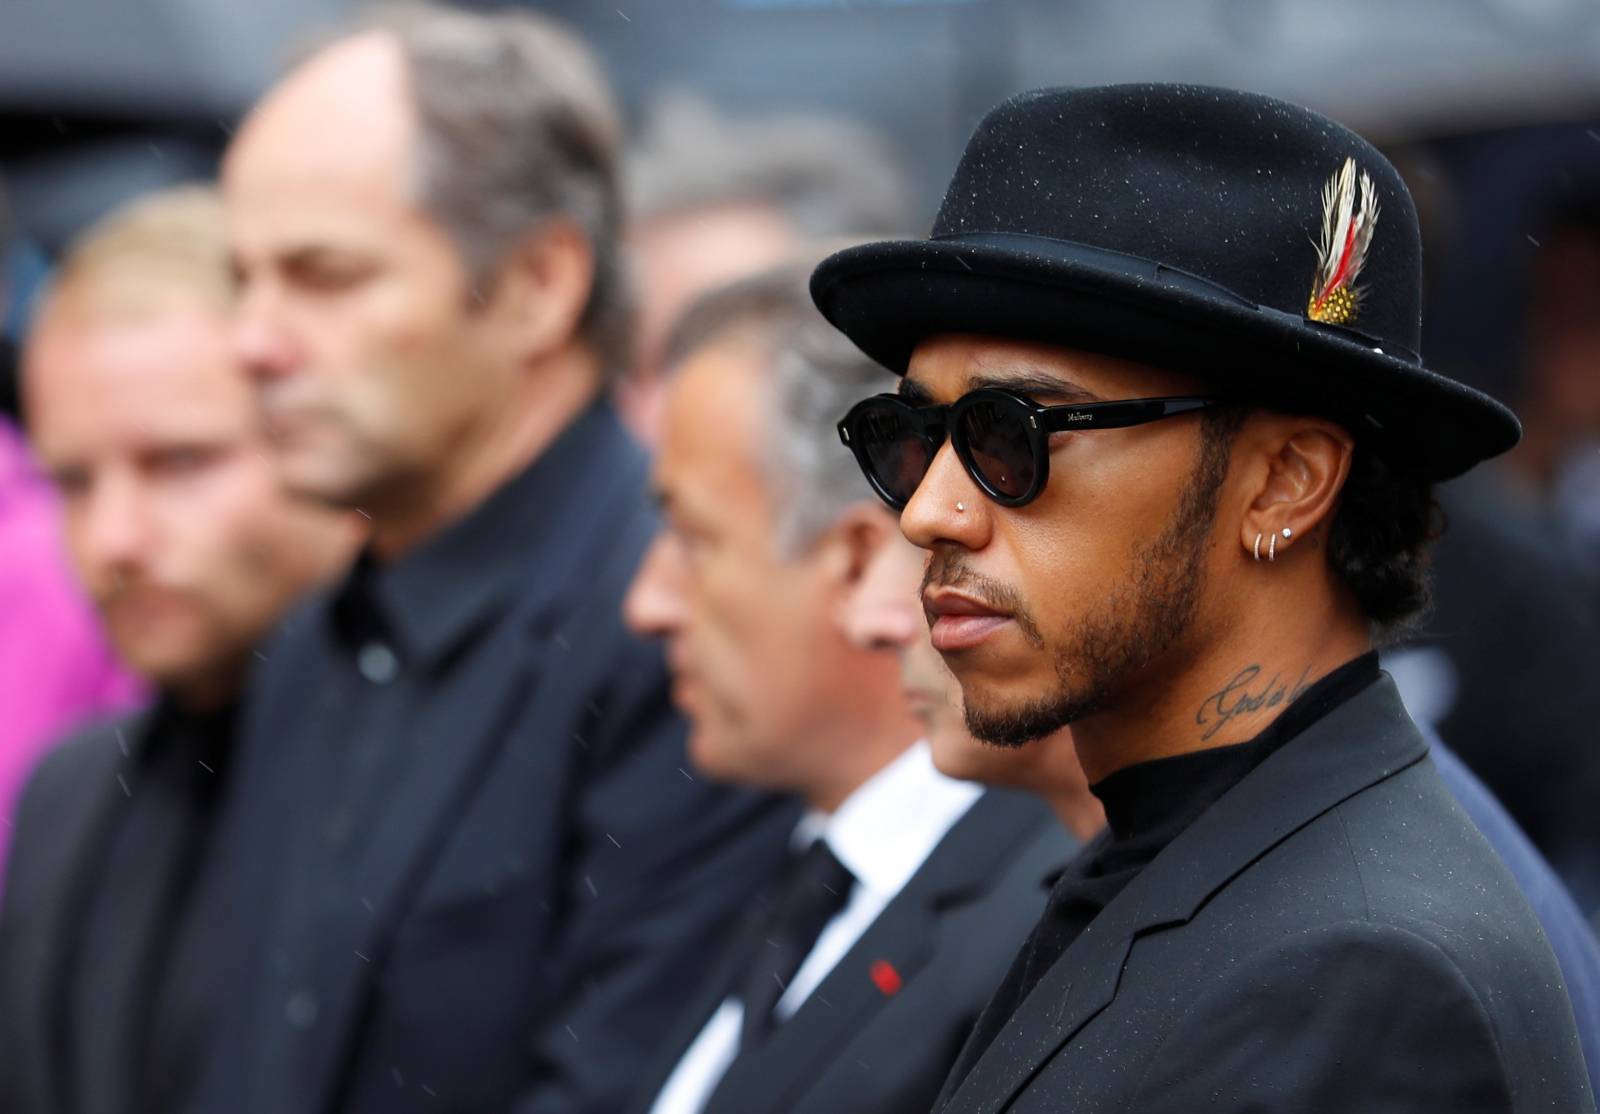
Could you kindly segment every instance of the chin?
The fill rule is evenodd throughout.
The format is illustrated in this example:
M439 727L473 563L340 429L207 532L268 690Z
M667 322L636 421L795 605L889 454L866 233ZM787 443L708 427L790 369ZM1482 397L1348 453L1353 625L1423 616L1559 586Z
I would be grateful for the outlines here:
M707 730L691 719L691 727L686 746L686 752L692 768L687 772L721 781L737 780L738 775L737 764L732 762L724 741L716 732Z
M164 690L184 688L198 676L203 676L215 667L215 657L197 655L193 650L146 650L124 653L121 658L133 671L157 687Z
M281 454L278 469L284 488L292 494L308 501L346 509L359 509L371 501L370 496L376 485L363 473L308 448Z

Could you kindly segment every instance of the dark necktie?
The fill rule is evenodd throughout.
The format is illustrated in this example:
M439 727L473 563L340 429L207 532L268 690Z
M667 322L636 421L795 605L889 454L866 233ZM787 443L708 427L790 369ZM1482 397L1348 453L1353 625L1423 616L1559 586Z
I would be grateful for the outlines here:
M759 1044L773 1027L773 1009L829 921L843 908L855 879L833 854L823 839L819 838L794 862L757 939L756 953L743 981L744 1022L740 1048L747 1050Z

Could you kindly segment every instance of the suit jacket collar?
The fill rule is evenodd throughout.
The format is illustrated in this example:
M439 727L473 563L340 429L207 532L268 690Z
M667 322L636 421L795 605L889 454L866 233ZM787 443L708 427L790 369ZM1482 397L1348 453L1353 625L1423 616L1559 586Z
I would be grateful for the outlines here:
M1056 825L1055 818L1036 800L1016 792L988 789L955 824L907 884L790 1019L776 1029L760 1047L737 1058L706 1104L705 1114L776 1114L789 1108L795 1097L897 993L896 982L912 982L934 952L940 911L975 897L990 887L1033 834Z
M956 1091L945 1114L1001 1111L1034 1074L1085 1024L1114 999L1126 955L1138 933L1188 921L1202 904L1263 853L1339 803L1423 759L1428 745L1408 717L1391 679L1386 676L1332 711L1274 753L1167 846L1091 923L1026 999Z

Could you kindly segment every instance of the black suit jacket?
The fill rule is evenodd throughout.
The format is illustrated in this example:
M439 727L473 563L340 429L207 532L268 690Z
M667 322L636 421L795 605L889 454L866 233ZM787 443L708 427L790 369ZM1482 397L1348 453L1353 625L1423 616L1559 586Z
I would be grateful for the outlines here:
M0 1108L8 1114L56 1114L62 1107L54 1086L62 1065L59 1043L63 986L70 949L97 875L105 825L125 796L118 779L144 742L149 716L144 712L90 729L49 751L31 777L18 807L0 920ZM94 1023L123 1027L134 1019L127 1010L110 1009ZM124 939L129 959L143 953L148 940ZM79 1089L119 1085L114 1080L78 1080ZM87 1105L100 1106L90 1094Z
M539 1114L614 1110L624 1100L644 1056L703 974L710 940L731 929L746 901L780 863L797 810L763 796L716 786L691 771L659 649L630 637L620 623L620 600L657 523L645 491L645 460L607 408L600 407L564 468L511 612L455 659L416 729L428 752L393 793L357 862L344 918L321 942L314 969L290 1002L275 977L273 943L264 931L284 824L293 824L308 767L303 694L326 666L326 641L303 637L306 624L327 620L319 604L273 647L254 696L229 848L240 884L239 1003L228 1012L202 1109L209 1114L484 1112L502 1114L518 1101ZM263 1026L287 1024L300 1028L293 1071L294 1111L258 1110L256 1045Z
M1278 750L1172 842L1104 909L1034 989L943 1107L946 1114L1135 1111L1566 1111L1594 1109L1561 976L1541 931L1510 876L1445 788L1387 676Z
M778 1026L755 1052L737 1057L707 1102L704 1114L925 1114L980 1011L1047 897L1044 878L1068 861L1078 844L1036 797L988 789L952 827L917 872L789 1020ZM719 1005L739 987L758 926L754 923L682 1017L645 1079L633 1109L646 1112L682 1057ZM903 982L896 993L886 994L871 976L877 962L886 961Z

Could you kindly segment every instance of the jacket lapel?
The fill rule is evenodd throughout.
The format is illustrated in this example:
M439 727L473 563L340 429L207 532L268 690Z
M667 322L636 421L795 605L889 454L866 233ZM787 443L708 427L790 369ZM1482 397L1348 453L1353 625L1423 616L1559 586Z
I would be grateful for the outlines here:
M905 985L913 981L935 953L938 920L943 911L986 891L1032 831L1055 822L1034 800L1001 790L987 790L944 837L918 871L789 1020L778 1026L758 1049L737 1059L706 1105L705 1114L779 1114L792 1108L796 1099L889 1002L894 992L881 988L872 973L886 963Z
M33 844L41 859L33 875L40 880L41 889L32 893L7 895L21 907L31 906L52 911L38 922L39 938L22 946L42 959L20 971L22 1000L27 1004L16 1024L34 1026L48 1040L49 1057L33 1066L42 1075L40 1109L54 1109L62 1100L59 1095L45 1102L43 1095L54 1095L57 1059L63 1051L54 1041L65 1029L62 1013L69 1008L66 995L68 967L80 937L107 848L107 827L127 799L118 777L147 744L153 715L147 710L101 730L94 738L95 752L87 769L72 771L74 778L94 787L79 808L62 810L54 819L56 826L48 838Z
M1021 1005L955 1093L944 1114L986 1114L1004 1109L1050 1058L1114 998L1124 963L1138 933L1189 920L1202 903L1254 860L1330 808L1424 758L1428 746L1406 714L1392 680L1386 676L1324 717L1267 759L1175 839L1094 919Z
M641 1114L648 1112L682 1060L723 1002L737 992L741 975L757 945L763 928L763 907L758 903L729 937L729 945L721 960L702 983L690 1006L679 1015L668 1036L660 1045L640 1077L630 1109Z

